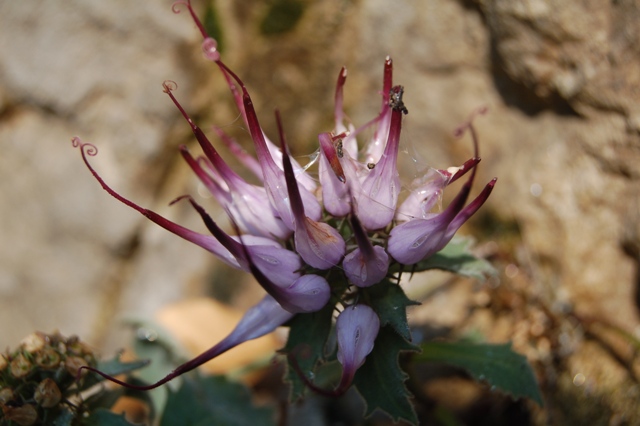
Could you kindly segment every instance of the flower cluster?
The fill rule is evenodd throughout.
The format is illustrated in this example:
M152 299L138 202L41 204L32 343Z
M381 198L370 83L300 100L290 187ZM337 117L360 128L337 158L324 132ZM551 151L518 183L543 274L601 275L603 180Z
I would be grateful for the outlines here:
M75 336L67 338L57 333L49 335L37 332L25 337L17 350L0 354L0 424L17 424L23 426L38 424L48 424L59 416L70 418L82 413L85 408L80 404L77 395L83 388L76 380L80 368L88 366L96 366L97 362L92 350Z
M272 143L262 130L251 98L242 80L222 62L214 40L208 36L188 1L174 4L186 6L202 34L204 56L216 64L225 78L253 141L256 157L249 156L235 140L218 128L214 131L240 162L256 175L263 185L253 185L230 168L204 133L191 119L174 95L176 84L167 80L162 87L190 126L204 154L196 158L182 145L180 152L190 167L227 213L235 231L231 236L221 228L191 196L183 196L174 201L187 200L201 217L210 234L202 234L181 226L127 199L109 187L88 162L87 156L96 154L96 148L74 137L73 144L81 148L82 158L96 179L109 194L167 230L209 251L227 264L251 273L268 294L255 306L249 310L231 334L209 350L183 365L158 382L142 388L154 388L200 365L242 342L259 337L290 321L296 315L315 312L329 306L336 306L339 313L335 323L337 339L337 359L342 365L342 378L332 392L337 395L349 388L356 372L372 349L381 326L380 313L367 303L368 289L394 276L390 268L405 265L409 268L444 248L463 223L480 208L492 190L496 179L490 181L476 198L467 204L479 158L474 134L475 156L461 166L444 170L432 170L413 184L408 196L400 203L401 184L397 164L403 116L409 112L403 102L403 87L392 83L392 60L388 57L384 64L381 110L373 120L358 129L346 121L342 107L347 71L343 67L338 76L335 97L335 125L333 129L319 134L318 171L316 179L290 156L278 112L279 144ZM445 187L467 173L472 172L455 199L441 212L432 212ZM365 129L373 129L373 138L360 149L357 140ZM470 121L465 127L473 130Z

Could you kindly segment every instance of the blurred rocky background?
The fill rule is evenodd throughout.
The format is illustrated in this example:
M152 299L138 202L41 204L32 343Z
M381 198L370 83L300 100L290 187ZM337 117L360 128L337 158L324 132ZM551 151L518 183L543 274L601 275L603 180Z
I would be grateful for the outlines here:
M394 81L405 86L404 150L402 172L407 182L426 166L442 168L461 163L472 155L470 141L454 139L452 131L479 107L488 107L490 113L475 120L482 144L478 188L495 175L500 179L487 205L464 232L477 235L480 251L494 262L500 274L485 283L451 281L441 275L415 276L407 290L425 302L411 314L416 326L426 333L480 333L491 342L510 341L535 364L547 402L545 409L531 408L533 422L557 424L640 424L637 409L640 399L638 351L640 336L640 3L636 0L438 0L390 2L386 0L278 0L194 1L216 32L225 62L246 81L266 132L275 138L273 109L280 108L290 145L301 161L315 149L316 135L332 127L333 90L340 67L347 66L346 111L357 126L377 113L384 56L394 58ZM260 296L248 277L225 268L204 251L145 221L140 215L108 196L88 173L69 139L76 134L101 150L91 162L111 186L125 196L184 225L204 230L197 216L185 205L167 206L172 199L185 193L204 194L176 151L180 143L194 144L189 130L160 86L166 78L178 82L176 95L205 130L220 125L250 148L251 143L216 67L202 59L199 34L186 13L173 15L170 1L78 0L0 1L0 346L13 346L32 330L77 334L106 354L129 344L124 319L149 318L167 304L203 295L214 295L242 310ZM425 394L454 408L462 404L482 406L482 390L462 393L470 398L445 398L434 379L425 385ZM215 204L202 200L214 214Z

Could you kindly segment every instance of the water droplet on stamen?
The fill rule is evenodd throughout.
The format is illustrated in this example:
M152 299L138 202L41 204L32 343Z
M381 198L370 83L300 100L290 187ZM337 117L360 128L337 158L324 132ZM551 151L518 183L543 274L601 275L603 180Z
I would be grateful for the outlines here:
M217 42L212 38L208 37L203 41L202 45L202 49L206 58L212 61L216 62L220 60L220 55L217 49Z

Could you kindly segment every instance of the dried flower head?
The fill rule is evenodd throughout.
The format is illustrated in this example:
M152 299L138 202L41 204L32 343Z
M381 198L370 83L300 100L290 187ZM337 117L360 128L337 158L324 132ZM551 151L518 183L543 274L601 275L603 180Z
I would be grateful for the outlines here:
M67 423L74 417L83 414L82 400L77 395L83 390L91 386L97 382L81 383L77 381L76 370L70 373L65 365L73 360L82 360L82 365L95 367L97 362L93 352L76 337L67 338L57 333L49 334L37 332L26 337L16 350L0 355L0 424L17 424L21 425L44 424L58 424L63 417Z

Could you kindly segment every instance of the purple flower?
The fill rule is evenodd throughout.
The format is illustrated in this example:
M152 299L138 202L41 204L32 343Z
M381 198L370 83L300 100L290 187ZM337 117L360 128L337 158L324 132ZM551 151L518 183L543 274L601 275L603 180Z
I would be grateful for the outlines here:
M338 347L337 357L343 368L342 376L338 390L346 390L350 385L357 370L364 362L366 357L373 349L375 340L377 336L380 326L380 321L378 316L371 307L361 304L346 307L339 315L336 322L336 328Z
M290 156L280 115L276 113L280 145L273 144L262 130L250 95L242 80L222 61L215 41L209 37L187 0L176 3L186 6L203 36L202 48L206 58L216 64L225 79L252 140L255 158L219 128L214 131L237 160L259 179L260 185L250 184L230 167L202 130L193 121L174 95L177 85L169 80L163 83L164 90L190 127L203 153L195 158L183 145L179 151L191 169L227 213L235 236L223 230L194 198L185 195L173 201L187 200L201 218L209 234L188 229L136 204L114 190L101 178L87 159L98 152L95 147L74 137L73 144L80 148L82 159L95 178L109 194L167 230L207 250L231 266L251 273L269 295L249 311L230 335L208 351L180 367L159 382L146 388L155 387L239 344L271 331L297 314L320 311L329 303L346 306L337 319L338 359L343 364L343 376L337 390L343 392L350 384L357 369L371 351L380 326L378 314L366 304L353 304L360 300L367 301L367 288L389 279L392 263L414 265L445 247L463 223L478 210L487 199L495 184L495 178L467 205L479 161L477 138L470 119L459 131L470 130L474 144L474 156L461 166L441 170L431 169L414 181L404 196L397 164L403 117L409 113L403 101L404 87L393 84L393 61L387 57L384 63L380 112L369 122L358 128L346 121L343 109L343 91L347 75L346 69L340 70L335 91L334 127L318 133L319 148L317 180L307 170L310 165L301 166ZM469 177L453 201L443 211L438 210L443 190L469 172ZM367 129L373 130L373 137L359 150L357 138Z
M126 387L139 390L150 390L158 387L181 375L190 371L244 342L258 338L273 331L291 319L295 315L283 309L272 297L267 295L257 304L248 310L232 332L216 345L194 358L178 367L162 379L152 384L144 386L131 385L91 367L83 366L78 372L79 378L82 369L88 369L111 381Z

